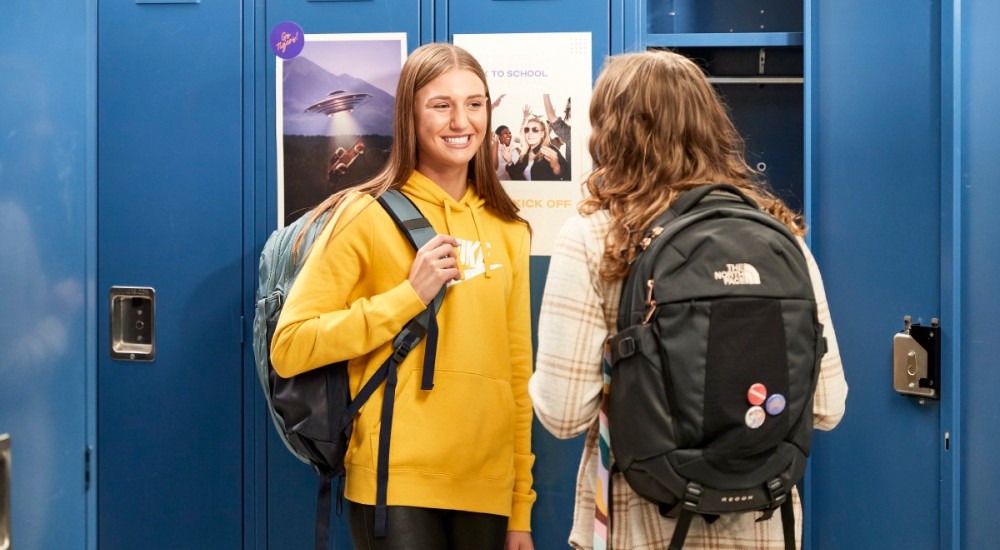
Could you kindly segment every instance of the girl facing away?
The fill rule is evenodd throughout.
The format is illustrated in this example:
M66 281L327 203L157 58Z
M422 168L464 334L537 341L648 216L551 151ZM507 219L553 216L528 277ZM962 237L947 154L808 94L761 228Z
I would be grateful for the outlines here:
M528 386L539 422L556 437L565 438L587 433L577 481L574 520L568 543L575 549L607 548L641 550L666 549L673 535L675 520L661 516L657 505L635 494L617 473L611 481L611 533L595 536L595 481L597 477L599 416L603 386L602 352L606 339L615 333L620 291L630 266L621 251L633 249L652 221L682 192L704 184L727 183L739 188L796 235L806 257L828 350L822 360L813 411L814 428L828 430L836 426L844 413L847 388L820 272L802 237L806 231L801 218L770 192L744 160L744 144L721 101L699 67L683 56L663 50L612 56L596 82L590 110L592 133L589 146L595 167L584 183L589 194L579 205L580 214L566 222L555 245L541 306L536 371ZM692 522L684 549L696 550L785 548L781 520L757 522L758 513L725 515L709 525L699 517ZM792 492L796 513L796 540L801 540L801 507L797 492Z
M526 385L533 369L529 293L530 229L498 181L487 135L491 130L491 104L483 68L467 51L449 44L429 44L416 49L404 63L396 93L394 143L386 168L371 180L333 195L310 214L315 217L328 210L335 213L314 244L284 306L272 344L272 361L279 375L287 377L347 359L352 393L356 393L392 351L392 341L405 323L425 309L444 284L448 286L437 319L439 330L433 390L421 390L425 344L414 349L399 367L388 472L387 537L375 537L374 523L382 389L375 393L356 418L346 457L346 488L351 536L354 548L371 550L478 549L531 550L530 515L533 502L531 437L532 407ZM439 234L416 253L375 198L390 189L398 189L415 203Z

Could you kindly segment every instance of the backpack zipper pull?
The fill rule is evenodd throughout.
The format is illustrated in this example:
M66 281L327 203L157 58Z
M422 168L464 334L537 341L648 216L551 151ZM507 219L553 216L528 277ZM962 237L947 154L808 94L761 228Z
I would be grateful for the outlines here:
M653 240L663 232L663 228L659 226L652 228L645 238L639 243L640 248L644 251L649 247Z
M646 303L647 309L643 319L642 324L647 324L651 319L657 305L653 297L654 280L650 278L647 282L647 287L648 291L645 303Z

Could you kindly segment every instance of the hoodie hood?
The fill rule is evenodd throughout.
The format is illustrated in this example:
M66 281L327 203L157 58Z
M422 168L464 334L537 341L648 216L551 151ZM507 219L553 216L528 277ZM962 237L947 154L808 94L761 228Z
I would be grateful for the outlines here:
M435 182L415 169L401 190L413 200L421 211L431 222L438 231L460 239L469 240L471 236L481 247L486 278L491 276L491 248L489 237L484 230L482 217L485 210L485 201L477 192L474 184L470 181L462 198L457 201ZM471 223L474 233L470 235L463 231ZM465 266L460 265L460 271L464 272ZM437 221L443 222L440 226Z
M455 212L463 212L470 209L484 210L486 201L476 193L475 185L470 181L463 197L457 201L435 182L415 169L402 188L404 192L412 198L426 203L431 206L443 208L447 205Z

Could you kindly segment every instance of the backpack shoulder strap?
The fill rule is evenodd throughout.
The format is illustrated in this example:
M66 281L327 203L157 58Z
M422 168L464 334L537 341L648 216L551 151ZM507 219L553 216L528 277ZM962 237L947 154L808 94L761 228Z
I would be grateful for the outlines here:
M426 390L432 389L437 341L436 315L440 308L446 291L446 286L442 286L429 307L419 314L407 324L392 343L398 356L403 349L403 355L397 358L399 363L422 338L428 337L421 389ZM377 199L416 250L420 249L436 235L436 231L411 200L398 190L393 189L384 193Z
M398 190L393 189L382 194L377 200L391 217L413 246L417 250L433 238L436 234L430 224L411 200Z
M434 366L437 344L437 329L436 314L440 307L447 287L443 286L427 308L407 323L393 342L393 353L380 367L359 392L349 408L347 418L352 419L360 407L384 380L385 384L381 415L380 437L376 468L376 496L374 526L375 536L381 538L387 535L387 493L389 454L395 390L397 382L396 370L411 350L426 336L427 337L421 390L433 389ZM413 203L398 190L390 190L380 196L377 200L410 242L417 251L437 234L430 224Z

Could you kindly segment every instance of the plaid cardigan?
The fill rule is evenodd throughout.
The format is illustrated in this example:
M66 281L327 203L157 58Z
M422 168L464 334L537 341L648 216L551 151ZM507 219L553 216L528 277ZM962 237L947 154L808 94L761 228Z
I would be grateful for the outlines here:
M598 270L610 221L606 211L584 217L577 216L567 221L560 233L552 256L538 323L538 348L535 372L528 386L537 418L546 429L558 438L569 438L587 432L577 480L574 520L569 540L570 547L589 550L593 547L594 488L598 458L598 417L603 383L601 361L602 344L615 330L621 282L607 283L599 279ZM661 517L656 506L634 493L619 474L612 479L612 498L610 548L617 550L657 550L667 548L674 529L674 520ZM684 546L688 550L783 549L784 541L779 513L767 522L755 522L758 513L725 515L710 525L698 517L693 521ZM829 349L823 358L814 402L813 419L816 429L829 430L837 425L844 413L847 390L838 347L820 274L815 259L801 240L812 278L819 314ZM798 493L794 491L797 543L801 542L801 506Z

